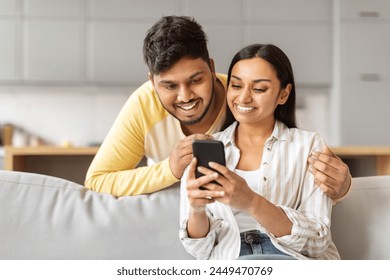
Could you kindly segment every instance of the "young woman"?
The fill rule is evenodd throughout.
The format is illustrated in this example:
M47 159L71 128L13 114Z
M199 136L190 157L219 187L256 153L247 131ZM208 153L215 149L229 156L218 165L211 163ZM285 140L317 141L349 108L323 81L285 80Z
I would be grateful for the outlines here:
M222 132L214 135L215 139L223 142L226 156L226 167L213 163L209 164L216 172L208 168L197 168L205 175L195 180L196 157L190 164L182 178L181 187L181 224L180 237L186 250L198 259L233 259L246 255L262 254L288 256L298 259L339 259L339 254L331 239L330 224L332 201L315 183L315 179L309 169L307 158L313 151L321 151L325 143L318 134L297 129L295 122L295 86L292 68L288 58L277 46L256 44L245 47L235 55L229 67L227 101L236 122Z

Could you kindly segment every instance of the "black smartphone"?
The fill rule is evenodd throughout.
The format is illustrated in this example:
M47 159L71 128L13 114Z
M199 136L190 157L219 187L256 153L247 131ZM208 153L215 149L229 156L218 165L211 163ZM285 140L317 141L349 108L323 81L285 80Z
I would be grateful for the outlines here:
M198 158L197 159L197 167L202 166L214 170L209 166L209 162L211 161L225 166L226 164L225 159L224 146L222 142L217 140L194 140L192 144L194 157ZM196 178L203 176L196 168ZM205 189L202 186L201 189Z

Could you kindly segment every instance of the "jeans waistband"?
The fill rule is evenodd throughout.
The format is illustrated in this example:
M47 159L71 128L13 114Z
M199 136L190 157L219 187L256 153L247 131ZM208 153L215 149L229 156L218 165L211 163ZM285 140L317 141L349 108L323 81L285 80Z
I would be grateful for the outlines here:
M269 237L267 234L263 233L258 230L252 230L244 232L243 232L240 234L241 236L246 242L251 243L258 243L262 240L267 239L269 239Z

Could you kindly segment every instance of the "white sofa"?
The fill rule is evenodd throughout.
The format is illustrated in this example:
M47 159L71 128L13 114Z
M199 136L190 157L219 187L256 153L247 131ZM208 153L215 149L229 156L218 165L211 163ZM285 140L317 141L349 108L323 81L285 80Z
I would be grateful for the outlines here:
M119 198L90 191L80 185L58 178L35 174L6 171L0 171L0 259L172 259L170 260L193 258L185 252L178 238L179 191L177 185L153 194ZM343 259L390 259L390 187L390 176L354 178L352 190L346 199L334 207L332 230L335 242Z

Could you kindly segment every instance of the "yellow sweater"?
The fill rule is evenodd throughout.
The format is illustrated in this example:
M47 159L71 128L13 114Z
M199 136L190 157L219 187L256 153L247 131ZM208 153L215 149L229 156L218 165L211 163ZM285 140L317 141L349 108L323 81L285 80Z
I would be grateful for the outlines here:
M89 167L86 177L85 186L90 189L99 192L109 193L116 196L122 196L152 193L167 187L178 181L171 171L169 164L169 157L177 142L185 137L181 129L179 121L168 113L161 104L151 82L149 80L136 90L130 97L120 112L107 136ZM224 124L226 113L226 106L222 106L221 110L212 126L208 130L207 134L212 134L219 131ZM148 166L135 168L145 155L148 160ZM216 75L226 89L227 77L221 73Z

